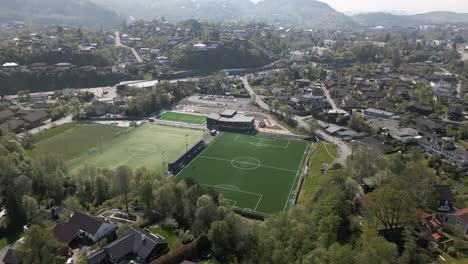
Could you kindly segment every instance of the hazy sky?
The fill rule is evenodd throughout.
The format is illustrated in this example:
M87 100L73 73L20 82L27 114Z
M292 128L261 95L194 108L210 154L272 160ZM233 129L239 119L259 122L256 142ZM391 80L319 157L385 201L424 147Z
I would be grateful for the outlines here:
M375 11L401 11L412 14L433 11L443 11L468 12L468 0L318 0L327 3L340 12ZM262 0L252 0L254 3Z
M358 11L381 11L388 10L403 11L409 13L417 13L433 11L445 11L468 12L468 0L319 0L329 4L334 8L341 12Z

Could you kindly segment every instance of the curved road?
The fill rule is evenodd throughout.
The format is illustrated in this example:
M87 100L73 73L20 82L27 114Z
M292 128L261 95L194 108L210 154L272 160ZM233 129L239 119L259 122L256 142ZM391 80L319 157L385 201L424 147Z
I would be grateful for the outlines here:
M120 47L122 47L130 49L134 55L136 59L139 63L143 62L143 61L134 48L126 46L121 43L120 33L121 32L117 31L115 33L115 46Z

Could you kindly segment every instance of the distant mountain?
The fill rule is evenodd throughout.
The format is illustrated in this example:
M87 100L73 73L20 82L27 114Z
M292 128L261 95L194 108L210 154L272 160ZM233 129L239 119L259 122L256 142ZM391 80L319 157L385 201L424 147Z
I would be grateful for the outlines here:
M353 26L354 22L348 17L343 14L338 12L325 3L314 0L265 0L261 1L256 4L249 0L136 0L130 1L126 0L91 0L100 5L108 6L121 15L147 19L163 17L173 20L198 19L222 22L243 20L250 21L279 22L283 24L296 24L305 26L325 28L341 28Z
M371 13L365 13L356 15L351 17L354 21L361 25L366 26L378 26L391 27L395 26L400 27L416 26L426 24L439 24L462 23L468 23L468 13L442 12L432 12L413 15L397 15L386 13L375 12Z
M40 24L59 24L72 25L91 26L108 27L118 25L122 20L116 13L106 8L95 4L87 0L0 0L0 23L15 21L22 21L27 23Z

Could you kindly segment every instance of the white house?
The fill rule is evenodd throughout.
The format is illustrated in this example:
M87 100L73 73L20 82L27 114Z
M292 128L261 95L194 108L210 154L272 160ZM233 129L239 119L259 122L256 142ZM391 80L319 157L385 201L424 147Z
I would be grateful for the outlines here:
M431 88L436 89L442 89L440 88L446 89L450 89L451 87L451 83L443 80L441 80L437 82L432 82L430 83L431 87Z

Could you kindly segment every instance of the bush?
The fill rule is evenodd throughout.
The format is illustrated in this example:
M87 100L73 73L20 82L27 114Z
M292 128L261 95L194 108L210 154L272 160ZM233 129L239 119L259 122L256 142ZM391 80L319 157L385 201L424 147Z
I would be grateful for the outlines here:
M452 246L447 249L447 253L452 256L456 256L457 253L457 249L454 247Z
M182 228L179 232L179 238L184 245L192 242L195 238L193 234L189 230L183 231Z
M170 217L166 217L168 218L165 218L162 224L162 228L166 230L172 231L178 228L179 226L176 220Z

